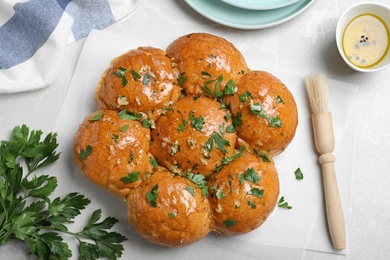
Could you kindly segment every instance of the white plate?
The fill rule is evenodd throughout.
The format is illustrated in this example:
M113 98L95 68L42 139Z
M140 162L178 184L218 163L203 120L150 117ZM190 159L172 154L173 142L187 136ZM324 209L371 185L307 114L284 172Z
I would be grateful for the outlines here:
M287 6L298 2L302 0L219 0L221 1L234 6L241 8L255 10L266 10L275 9Z
M185 0L187 4L200 14L213 21L230 27L242 29L260 29L275 26L290 20L308 8L315 0L302 0L294 4L281 8L269 10L251 10L239 8L225 3L219 0Z

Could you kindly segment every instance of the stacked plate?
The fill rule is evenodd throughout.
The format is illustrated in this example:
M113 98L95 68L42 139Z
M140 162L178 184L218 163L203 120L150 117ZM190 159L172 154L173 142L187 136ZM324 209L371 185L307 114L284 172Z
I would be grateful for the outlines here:
M230 27L244 29L258 29L270 27L286 22L300 14L310 6L315 0L185 0L187 4L200 14L213 21Z

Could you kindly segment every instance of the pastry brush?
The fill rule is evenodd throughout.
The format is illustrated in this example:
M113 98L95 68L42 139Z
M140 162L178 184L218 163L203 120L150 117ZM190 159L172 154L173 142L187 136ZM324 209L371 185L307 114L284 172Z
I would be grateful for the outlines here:
M329 231L332 240L333 246L337 250L346 248L345 228L344 217L338 187L334 164L335 160L333 153L335 145L334 133L331 113L328 110L328 84L326 76L323 74L311 75L305 79L305 84L309 99L310 107L312 111L312 122L315 146L320 155L319 157L319 161L322 166L322 174L325 200L327 219Z

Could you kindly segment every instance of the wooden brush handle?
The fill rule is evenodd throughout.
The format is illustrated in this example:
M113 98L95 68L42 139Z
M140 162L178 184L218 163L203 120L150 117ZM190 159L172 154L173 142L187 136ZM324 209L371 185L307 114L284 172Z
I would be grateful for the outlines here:
M346 247L345 226L343 213L334 166L335 157L332 153L334 149L335 144L333 128L332 117L330 112L320 112L312 114L312 119L315 144L318 151L321 155L319 158L322 168L324 190L326 209L329 231L335 249L343 249Z

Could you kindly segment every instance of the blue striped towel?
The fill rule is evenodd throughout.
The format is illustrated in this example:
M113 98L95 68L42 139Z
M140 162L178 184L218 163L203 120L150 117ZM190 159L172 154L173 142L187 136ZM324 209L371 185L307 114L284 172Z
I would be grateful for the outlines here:
M45 87L51 84L57 79L64 54L66 45L70 43L86 37L92 29L102 29L114 23L130 13L136 6L138 0L0 0L0 93L11 93L35 90Z

